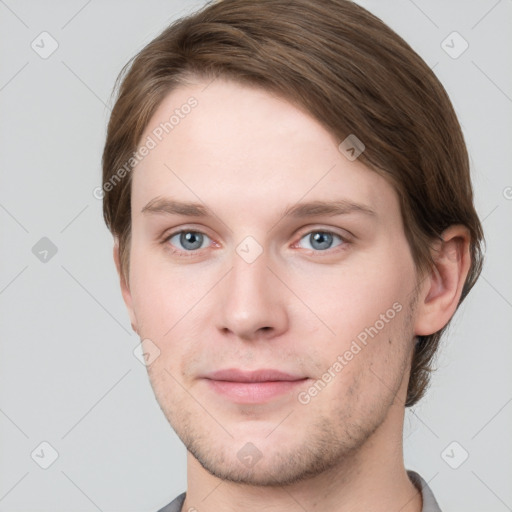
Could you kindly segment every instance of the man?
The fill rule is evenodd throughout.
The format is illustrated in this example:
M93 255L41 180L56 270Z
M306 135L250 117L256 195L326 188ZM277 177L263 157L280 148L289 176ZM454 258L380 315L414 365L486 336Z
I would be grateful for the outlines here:
M307 510L432 512L441 510L421 475L404 468L402 442L404 411L423 396L441 334L480 273L482 229L473 205L468 159L460 127L446 93L429 68L402 39L366 10L346 0L223 0L173 24L136 56L122 81L110 121L103 157L104 216L115 238L114 255L132 326L142 340L152 387L164 414L187 448L188 490L161 511Z

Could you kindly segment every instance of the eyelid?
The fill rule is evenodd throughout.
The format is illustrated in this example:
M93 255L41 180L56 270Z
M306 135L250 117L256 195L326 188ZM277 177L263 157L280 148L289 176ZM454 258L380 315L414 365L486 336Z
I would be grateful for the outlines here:
M345 242L349 242L356 238L353 234L345 229L339 228L320 226L322 225L316 225L312 226L308 226L299 230L295 236L300 240L305 236L309 234L319 232L326 233L338 236Z
M166 229L160 237L162 241L166 241L170 238L174 236L183 232L192 232L201 234L207 236L213 240L213 237L207 233L204 227L200 227L200 228L188 225L182 225L172 228Z

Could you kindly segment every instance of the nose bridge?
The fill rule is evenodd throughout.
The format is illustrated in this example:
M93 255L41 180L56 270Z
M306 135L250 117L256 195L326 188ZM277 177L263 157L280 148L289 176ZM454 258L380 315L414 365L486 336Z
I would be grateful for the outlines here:
M244 296L253 296L253 303L256 303L256 299L265 288L265 281L267 281L270 273L267 267L269 258L267 253L262 250L260 254L255 254L251 248L247 253L243 253L244 246L241 243L237 248L236 253L232 259L232 264L231 279L236 289ZM248 245L245 245L246 250Z
M264 331L267 336L281 332L287 325L287 314L285 310L285 302L281 297L283 292L277 284L275 277L266 265L271 265L269 253L248 237L237 246L231 258L232 267L228 277L223 284L222 297L220 307L220 323L219 327L225 331L227 330L240 337L248 339L261 336Z

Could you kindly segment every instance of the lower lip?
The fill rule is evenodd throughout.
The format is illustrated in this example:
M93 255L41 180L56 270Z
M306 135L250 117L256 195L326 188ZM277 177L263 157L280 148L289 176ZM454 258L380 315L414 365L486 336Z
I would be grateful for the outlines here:
M216 392L238 403L259 403L267 401L278 396L290 393L308 379L303 379L295 381L277 381L255 382L251 383L241 382L221 381L206 379L209 386Z

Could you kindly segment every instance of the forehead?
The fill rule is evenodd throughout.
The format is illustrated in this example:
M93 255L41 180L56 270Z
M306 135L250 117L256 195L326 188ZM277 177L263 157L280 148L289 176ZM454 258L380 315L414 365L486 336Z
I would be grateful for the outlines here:
M289 102L263 89L219 78L210 83L199 81L193 85L180 86L166 96L148 124L140 143L154 146L135 168L132 187L132 206L139 211L154 197L163 196L203 202L217 207L219 203L239 212L250 211L250 205L259 206L264 201L270 211L274 205L281 210L284 204L296 203L303 198L309 201L346 199L370 206L375 210L390 214L397 213L398 203L395 191L387 181L358 161L350 161L337 149L340 142L320 122Z

